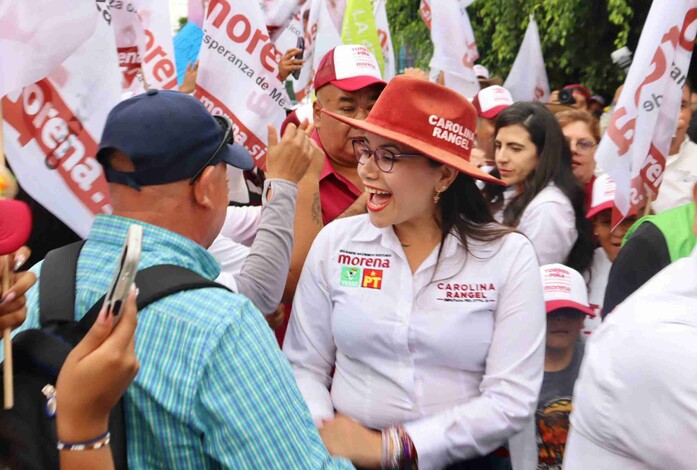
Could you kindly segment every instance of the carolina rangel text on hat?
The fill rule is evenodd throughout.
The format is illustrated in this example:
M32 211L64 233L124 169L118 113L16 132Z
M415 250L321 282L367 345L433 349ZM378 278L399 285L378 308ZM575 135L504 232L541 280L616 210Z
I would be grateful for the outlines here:
M390 81L378 99L366 120L355 120L322 109L327 114L354 127L395 141L413 148L427 157L452 167L474 178L500 185L505 183L481 170L469 161L469 156L474 144L474 132L478 115L470 102L460 94L444 86L434 83L398 75Z

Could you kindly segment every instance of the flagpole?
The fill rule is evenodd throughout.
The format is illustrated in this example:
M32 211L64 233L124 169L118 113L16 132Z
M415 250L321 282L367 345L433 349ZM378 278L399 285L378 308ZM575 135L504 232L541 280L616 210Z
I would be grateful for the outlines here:
M14 402L13 375L11 332L10 328L3 329L3 346L4 350L3 373L3 387L4 409L12 409ZM1 274L2 278L2 295L4 296L10 288L9 284L10 278L10 256L3 255L4 266ZM5 168L6 165L4 153L3 129L2 99L0 96L0 168Z

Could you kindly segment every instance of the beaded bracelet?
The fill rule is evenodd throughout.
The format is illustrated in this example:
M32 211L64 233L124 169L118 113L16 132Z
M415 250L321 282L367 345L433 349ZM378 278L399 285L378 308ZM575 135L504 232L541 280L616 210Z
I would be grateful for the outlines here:
M57 449L60 450L75 451L96 450L108 445L110 442L110 432L108 431L103 434L93 439L87 441L74 443L66 443L59 440L57 444Z
M384 469L418 469L418 458L415 447L411 439L402 426L393 427L382 430L382 444L381 467Z

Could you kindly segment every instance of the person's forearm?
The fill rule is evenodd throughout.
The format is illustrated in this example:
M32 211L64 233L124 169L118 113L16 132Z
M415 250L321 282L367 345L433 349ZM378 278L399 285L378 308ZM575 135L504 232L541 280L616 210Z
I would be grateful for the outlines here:
M273 194L271 199L265 203L257 233L249 254L239 274L235 276L238 292L247 297L266 315L275 312L281 301L286 280L290 266L290 260L293 247L293 223L295 215L295 200L297 196L297 186L289 181L272 179L265 183L264 191L265 195L269 187L273 185Z
M300 181L299 186L295 216L294 233L294 247L291 257L290 265L283 297L283 303L291 303L296 289L305 260L315 238L323 227L322 212L319 189L319 180L314 175L307 175Z

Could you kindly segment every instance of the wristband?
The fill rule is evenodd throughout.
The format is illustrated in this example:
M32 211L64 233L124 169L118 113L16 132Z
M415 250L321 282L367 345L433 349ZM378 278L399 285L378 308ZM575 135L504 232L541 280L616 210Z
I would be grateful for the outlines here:
M94 450L99 449L106 446L110 443L110 432L108 431L103 434L93 439L86 441L74 443L69 443L63 442L59 440L56 446L58 450L77 451Z

